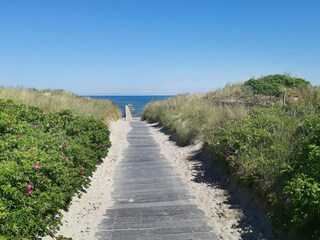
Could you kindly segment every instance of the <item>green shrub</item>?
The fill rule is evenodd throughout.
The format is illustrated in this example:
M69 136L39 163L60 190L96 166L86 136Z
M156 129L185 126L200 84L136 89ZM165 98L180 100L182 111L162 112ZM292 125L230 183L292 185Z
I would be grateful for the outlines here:
M229 166L231 172L240 179L256 190L261 194L265 194L274 184L281 174L282 171L291 160L292 149L295 147L295 141L291 136L296 124L297 120L292 121L291 117L278 107L273 108L255 109L250 112L249 116L240 120L232 120L213 128L211 135L212 140L208 147L217 161L224 162Z
M44 236L55 231L60 223L61 218L60 209L67 207L74 194L80 191L89 184L89 177L96 168L96 166L106 154L110 145L108 129L104 123L91 117L81 117L72 115L70 111L62 111L54 113L45 113L37 108L23 105L17 105L10 101L0 100L0 239L34 239L40 236Z
M269 95L274 96L279 96L284 92L284 88L305 88L311 85L310 84L309 82L301 78L297 78L291 77L287 75L281 75L277 74L275 75L270 75L266 76L256 79L253 78L249 80L244 83L246 86L250 86L255 94Z
M320 229L320 179L319 175L320 171L320 120L319 115L312 114L302 117L293 136L299 141L299 145L294 152L297 160L291 165L289 170L284 178L283 189L275 194L271 195L272 202L274 206L274 210L272 215L277 224L281 224L286 229L292 231L301 233L301 237L305 239L318 239L320 236L319 227Z
M277 227L281 226L285 230L303 238L310 239L319 237L320 217L320 180L319 176L320 168L320 119L318 114L310 112L307 107L293 105L284 107L280 106L275 106L271 108L253 109L247 117L240 120L229 121L219 126L214 127L211 133L212 140L208 147L215 160L226 166L233 175L261 195L268 197L272 206L271 213L272 218Z

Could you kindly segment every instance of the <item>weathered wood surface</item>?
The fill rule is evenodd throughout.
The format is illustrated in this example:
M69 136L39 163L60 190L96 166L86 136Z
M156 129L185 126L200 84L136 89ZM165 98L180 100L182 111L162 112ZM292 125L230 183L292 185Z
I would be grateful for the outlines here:
M132 120L132 116L130 108L127 104L125 107L125 117L127 121L131 121Z
M97 239L128 240L189 240L193 239L202 240L218 239L211 229L208 225L205 215L197 206L187 184L181 180L177 171L161 153L158 145L149 132L148 126L144 123L134 119L130 124L132 126L132 130L127 137L130 146L124 152L124 158L116 168L114 176L114 189L112 196L114 203L113 207L107 210L102 221L99 225L99 230L94 237Z

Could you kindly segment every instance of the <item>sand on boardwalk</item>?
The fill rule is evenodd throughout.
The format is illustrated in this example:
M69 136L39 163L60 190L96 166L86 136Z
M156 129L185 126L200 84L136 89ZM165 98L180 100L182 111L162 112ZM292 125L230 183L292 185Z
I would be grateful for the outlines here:
M56 236L62 235L65 237L70 237L76 240L93 240L98 225L102 219L108 207L112 206L113 202L111 197L112 185L112 178L115 167L122 159L122 152L128 145L126 137L131 128L128 122L122 119L114 122L111 122L109 127L111 146L108 155L98 167L91 179L91 183L90 187L86 189L86 193L82 194L81 199L75 196L72 201L69 209L67 212L63 212L62 226ZM47 237L43 239L51 239L53 238Z

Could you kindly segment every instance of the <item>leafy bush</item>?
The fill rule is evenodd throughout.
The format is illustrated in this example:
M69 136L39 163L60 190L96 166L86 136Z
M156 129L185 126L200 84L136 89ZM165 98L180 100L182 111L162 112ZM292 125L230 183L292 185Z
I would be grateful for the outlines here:
M91 117L72 115L70 111L61 111L53 113L45 113L38 108L15 104L11 101L0 100L0 239L32 239L52 233L59 226L61 218L60 209L67 207L72 197L89 184L89 177L96 168L96 166L106 154L110 145L108 129L104 123Z
M236 120L228 121L223 124L214 127L211 132L212 141L208 148L214 155L215 160L218 160L227 164L233 174L253 188L257 190L260 194L265 194L272 187L283 171L291 161L292 152L296 144L295 140L291 135L298 121L292 118L279 107L270 108L255 109L250 112L249 116L241 120Z
M319 115L312 114L302 117L298 127L293 135L300 143L298 147L295 151L295 157L297 161L291 165L286 177L284 177L284 186L282 190L276 194L271 194L271 199L274 206L273 217L277 224L281 224L286 230L295 230L295 232L300 232L304 239L319 239L320 235L320 180L319 176L320 170L320 120Z
M305 88L311 85L310 84L309 82L301 78L297 78L291 77L287 75L281 75L277 74L275 75L270 75L256 79L253 79L253 78L249 80L244 83L246 86L250 86L255 94L269 95L274 96L279 96L284 92L283 88Z
M241 120L233 120L212 128L212 143L208 145L208 149L214 156L214 160L221 162L228 167L229 171L237 178L263 196L267 195L273 208L271 216L277 227L282 226L287 232L293 232L301 237L305 234L308 239L319 237L320 215L320 180L319 176L320 168L320 119L318 114L311 113L305 105L303 113L300 106L293 106L287 107L275 106L271 108L253 109L247 117Z

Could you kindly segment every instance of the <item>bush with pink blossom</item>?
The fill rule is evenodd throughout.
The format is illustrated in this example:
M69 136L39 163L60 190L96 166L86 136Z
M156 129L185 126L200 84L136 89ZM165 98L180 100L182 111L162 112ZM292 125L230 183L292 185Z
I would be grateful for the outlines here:
M83 189L89 185L89 178L96 167L106 155L110 146L109 137L109 132L106 125L102 121L86 116L75 116L69 111L63 111L51 113L46 113L38 108L15 104L11 101L0 100L0 239L32 239L54 233L60 224L61 216L61 209L66 208L75 194L80 194Z

